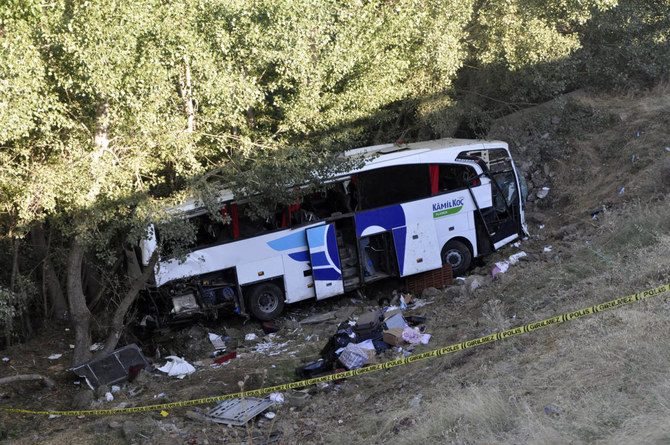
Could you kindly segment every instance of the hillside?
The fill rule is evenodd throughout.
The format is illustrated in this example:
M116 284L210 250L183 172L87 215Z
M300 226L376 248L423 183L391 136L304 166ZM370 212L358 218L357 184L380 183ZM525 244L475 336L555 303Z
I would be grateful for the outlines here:
M670 401L670 349L664 340L670 335L670 306L667 295L553 327L442 357L286 394L287 402L272 409L277 417L249 423L247 427L230 427L204 422L200 415L214 404L170 410L166 418L155 412L123 415L49 418L30 414L0 413L0 435L7 443L98 444L127 443L205 444L228 443L363 443L413 443L429 440L435 443L655 443L670 440L666 425ZM485 283L495 263L523 249L528 256L486 285L470 291L463 284L422 296L428 304L409 313L427 317L426 332L433 336L428 344L416 346L415 353L431 350L618 298L670 282L670 84L664 83L650 91L621 94L577 91L545 104L497 120L488 137L508 141L531 190L527 211L530 239L490 256L471 273ZM64 326L54 325L35 340L3 350L0 376L41 373L57 382L55 392L30 382L1 386L0 408L63 410L84 408L107 409L195 399L293 381L295 368L314 359L342 318L308 326L296 323L305 316L334 311L356 315L378 306L378 297L390 297L390 290L374 289L365 301L350 295L318 304L306 303L293 308L277 323L280 329L265 352L252 352L259 343L243 340L246 333L262 334L259 324L236 319L167 333L142 347L147 356L177 354L198 365L197 372L180 381L157 373L123 386L110 403L75 384L73 375L67 371L73 334ZM230 335L229 350L237 344L238 357L219 367L208 366L207 331ZM398 357L394 351L379 356L380 362ZM550 188L546 198L537 198L542 187ZM64 355L56 361L46 358L56 352Z

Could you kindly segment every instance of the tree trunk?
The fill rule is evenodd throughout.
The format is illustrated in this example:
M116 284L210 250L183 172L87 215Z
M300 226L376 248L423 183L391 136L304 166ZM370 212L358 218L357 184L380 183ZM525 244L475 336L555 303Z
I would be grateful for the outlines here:
M96 121L94 139L95 145L100 149L95 155L94 161L98 161L101 152L107 149L109 145L109 105L105 100L99 102L96 112Z
M9 306L15 307L17 292L16 290L18 278L18 241L14 236L10 229L9 235L11 240L12 258L12 266L10 278L10 301L8 301ZM9 347L12 343L13 323L12 317L7 317L4 328L5 341L5 345Z
M82 263L84 252L82 247L74 236L72 241L68 260L67 277L67 289L70 312L74 327L75 333L75 346L73 360L73 366L79 365L89 360L91 356L90 347L92 342L90 330L91 314L88 308L82 286Z
M44 376L37 374L25 374L23 375L18 375L2 378L0 378L0 385L22 381L27 381L38 380L45 386L52 390L56 389L55 383L50 379Z
M36 251L43 264L43 278L46 285L46 289L51 308L51 317L64 320L69 318L67 302L61 288L61 284L50 257L49 250L46 240L42 224L37 222L31 230L31 238Z
M188 57L184 55L184 81L180 83L180 87L182 99L184 102L184 110L187 116L187 130L189 133L193 133L195 126L194 104L192 94L192 86L190 64Z
M152 255L148 264L145 268L141 275L136 277L131 283L130 287L123 299L115 311L110 329L103 348L96 356L106 355L112 352L116 347L124 327L124 319L128 311L151 275L158 258L158 250L155 250Z

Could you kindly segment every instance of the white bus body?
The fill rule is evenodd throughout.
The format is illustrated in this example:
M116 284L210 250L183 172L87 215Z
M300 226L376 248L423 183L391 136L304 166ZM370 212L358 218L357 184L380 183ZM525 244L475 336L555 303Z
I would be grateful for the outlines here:
M204 247L196 247L181 260L161 258L154 270L156 291L153 306L167 308L170 318L179 319L232 301L239 311L267 320L280 314L284 305L311 298L324 299L347 292L386 277L403 277L440 268L445 263L451 263L456 274L462 274L469 267L471 259L493 251L521 236L525 229L520 181L505 142L443 139L399 146L391 144L351 150L345 156L374 156L360 169L342 175L333 182L329 191L284 210L282 223L244 234L242 209L231 194L222 193L221 202L229 224L210 232L211 237ZM141 246L144 265L157 245L154 228ZM202 209L193 204L185 204L179 208L189 217L198 217L212 224Z

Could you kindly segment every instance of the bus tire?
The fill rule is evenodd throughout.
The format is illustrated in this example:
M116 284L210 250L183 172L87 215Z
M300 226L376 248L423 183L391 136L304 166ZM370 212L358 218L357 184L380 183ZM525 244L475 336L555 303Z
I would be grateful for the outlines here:
M452 268L452 276L462 276L470 267L472 258L472 254L470 250L463 242L456 240L452 240L445 244L442 250L442 260L443 264L451 264Z
M284 298L283 293L280 287L273 283L267 282L256 285L251 288L248 295L248 303L250 312L258 319L264 321L269 321L274 319L280 315L284 307Z

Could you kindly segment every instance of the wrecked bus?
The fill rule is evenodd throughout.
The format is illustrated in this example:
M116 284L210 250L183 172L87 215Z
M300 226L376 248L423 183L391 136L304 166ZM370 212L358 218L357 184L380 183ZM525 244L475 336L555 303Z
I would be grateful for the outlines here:
M154 271L154 287L148 295L151 319L160 324L180 321L204 314L214 314L224 306L234 306L236 312L251 314L261 320L271 320L280 315L285 305L312 298L321 300L355 290L387 277L405 277L439 268L450 263L455 276L465 274L474 258L490 253L522 236L525 228L520 178L505 142L442 139L416 143L379 145L347 151L344 156L357 156L366 158L363 167L337 177L320 192L301 197L300 202L279 211L275 218L256 219L248 211L248 204L223 191L220 201L221 218L213 218L204 207L191 203L179 207L197 228L197 239L185 258L160 257ZM143 265L147 265L160 235L152 226L141 247Z

